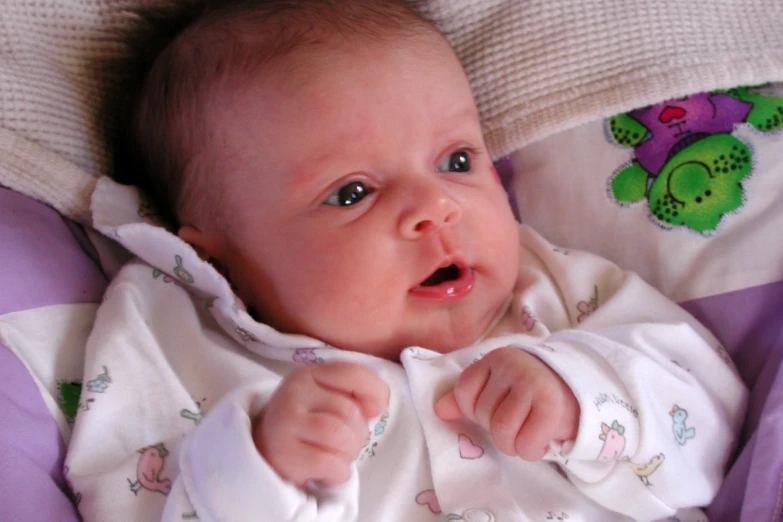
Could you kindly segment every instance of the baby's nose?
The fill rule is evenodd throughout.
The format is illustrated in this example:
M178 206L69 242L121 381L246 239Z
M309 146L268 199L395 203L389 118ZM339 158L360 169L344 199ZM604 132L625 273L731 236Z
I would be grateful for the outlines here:
M446 191L435 184L417 187L409 205L403 212L400 221L400 229L402 236L408 239L415 239L427 233L439 230L444 227L452 225L460 220L462 213L462 209L458 202Z

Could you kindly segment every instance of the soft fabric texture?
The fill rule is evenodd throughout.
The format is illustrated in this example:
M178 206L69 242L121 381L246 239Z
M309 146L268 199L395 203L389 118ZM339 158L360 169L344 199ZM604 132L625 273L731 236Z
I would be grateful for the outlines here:
M745 393L717 341L681 309L639 279L590 254L553 247L526 226L520 229L522 278L507 312L483 343L444 356L422 349L406 349L400 365L362 354L341 351L305 337L281 334L252 320L235 299L226 281L185 243L138 214L141 201L129 190L103 180L96 191L95 218L101 230L153 264L133 262L111 284L87 346L82 392L65 470L87 520L110 520L117 511L139 518L177 520L196 514L200 520L244 520L248 511L267 520L439 520L444 513L468 520L518 520L521 515L538 519L553 513L567 513L572 520L609 520L617 517L595 503L642 520L661 519L675 513L672 507L706 504L715 493L742 419ZM357 464L366 496L357 497L357 481L308 496L281 480L258 455L250 439L250 420L257 414L281 378L296 365L350 359L376 369L392 387L391 408L371 425L370 441ZM528 463L498 455L484 432L467 422L448 425L434 417L432 402L463 368L488 351L509 344L530 351L550 364L573 388L582 409L579 435L572 445L554 449L546 458L568 476L568 481L547 462ZM50 350L32 335L18 335L11 344L26 361ZM67 373L46 377L47 365L29 364L46 394L58 393L47 381L69 379ZM18 332L37 328L36 314L10 318ZM64 345L58 357L79 361L79 345ZM701 520L697 511L680 509L676 514L684 522ZM476 487L502 476L509 489ZM58 310L45 310L46 323L57 324Z
M783 5L778 0L675 2L652 0L542 0L521 2L517 0L412 0L424 13L433 17L452 43L472 82L492 157L497 158L544 137L597 118L698 91L783 80ZM102 97L118 80L107 66L125 54L121 30L134 24L131 9L154 0L50 0L3 0L3 23L0 27L0 183L47 202L67 216L82 222L87 221L89 196L95 178L108 172L109 154L101 139L103 128L116 123L105 120Z
M456 48L474 85L494 157L587 121L699 91L781 79L782 4L776 0L677 2L649 0L562 0L558 2L505 0L427 0L431 9L443 8L440 24ZM0 48L0 182L44 202L82 223L89 223L88 201L97 176L105 173L109 158L99 138L100 96L114 81L99 64L124 55L118 31L133 22L126 9L154 0L47 0L3 0ZM749 444L726 485L737 485L717 500L711 515L727 521L738 520L781 519L781 509L775 502L783 490L783 450L777 442L783 413L777 410L782 383L757 387L751 409L758 413L765 437L759 444ZM779 322L763 306L779 304L774 284L691 301L694 310L703 310L707 325L716 327L741 366L748 383L760 374L769 384L778 366L773 359L764 372L752 370L783 353L777 334ZM0 281L16 290L33 279L49 280L53 289L83 281L56 268L56 272L28 270L23 278L6 273ZM582 164L576 171L558 173L558 188L581 176ZM22 452L37 452L20 433L13 432ZM566 201L563 211L582 207L581 199ZM31 390L30 386L2 390L16 400L18 390ZM57 520L55 513L20 520ZM9 257L3 244L3 260L17 261L16 253ZM760 332L767 332L774 342L765 345ZM745 347L754 346L753 354L743 358ZM725 313L743 311L725 321ZM764 256L763 252L748 252L748 257ZM553 197L547 190L540 190L543 198ZM30 499L39 494L30 488Z
M0 265L0 314L64 303L90 303L99 301L107 282L92 256L92 248L84 232L47 206L16 192L0 187L0 243L3 255Z
M553 242L595 252L640 275L664 293L679 302L783 280L783 264L770 261L783 259L783 243L780 232L783 220L783 84L700 93L597 120L537 142L513 154L514 190L522 222L528 223Z
M491 153L497 158L552 134L605 116L704 90L762 83L781 79L783 72L783 33L779 30L783 21L783 4L777 0L666 2L655 0L418 0L424 11L432 14L453 45L473 85Z
M780 312L783 308L783 281L713 296L683 303L684 307L711 330L723 342L751 392L749 405L741 442L741 452L731 468L719 493L708 510L709 519L714 522L756 521L760 520L779 521L783 518L783 507L777 499L783 498L783 439L779 436L783 431L783 317Z
M50 208L23 195L0 187L0 241L3 261L0 265L0 315L68 303L91 303L100 301L106 281L96 263L88 253L91 249L82 231ZM0 342L0 475L0 518L5 522L27 522L31 521L76 522L78 517L70 498L62 470L65 448L59 429L29 372L12 351Z
M5 522L26 522L35 521L72 522L79 520L75 507L71 502L62 469L65 453L65 448L57 426L53 419L28 371L12 351L0 344L0 411L2 418L0 425L0 518Z
M558 134L519 150L508 160L514 173L514 190L521 218L561 245L589 249L634 270L679 301L715 333L732 356L751 391L742 450L710 512L712 521L780 520L783 513L778 499L783 495L783 446L779 434L783 428L783 366L782 311L783 301L783 253L781 201L783 197L783 84L773 84L761 87L697 93L598 120ZM661 213L666 196L686 202L681 224L673 224L672 214ZM723 202L707 212L691 213L686 208L702 206L710 198ZM737 163L731 156L748 158Z

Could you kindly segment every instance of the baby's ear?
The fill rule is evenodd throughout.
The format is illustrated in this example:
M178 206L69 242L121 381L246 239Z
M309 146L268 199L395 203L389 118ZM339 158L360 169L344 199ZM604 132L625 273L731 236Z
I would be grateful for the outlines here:
M215 253L217 253L212 250L216 249L217 245L215 240L211 238L209 234L205 233L194 227L190 226L184 226L179 228L178 233L178 237L193 247L196 252L202 260L209 260L210 257L214 257Z
M178 237L192 246L201 259L212 265L228 282L232 289L240 298L244 300L246 296L241 295L231 276L231 271L229 268L231 260L229 247L224 237L222 236L202 231L192 226L184 226L178 229Z
M204 232L192 226L187 225L180 228L177 234L181 240L193 247L199 257L210 264L227 279L229 279L225 261L227 255L226 250L225 243L222 237L208 232Z
M226 255L225 244L221 237L200 230L191 226L184 226L179 228L178 235L181 239L191 245L202 260L209 262L214 268L230 282L229 274L224 261Z

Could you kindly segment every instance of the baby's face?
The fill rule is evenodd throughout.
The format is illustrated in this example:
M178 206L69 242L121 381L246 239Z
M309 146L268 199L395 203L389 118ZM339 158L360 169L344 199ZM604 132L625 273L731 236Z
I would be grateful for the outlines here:
M228 134L225 168L232 168L227 196L231 212L225 232L229 245L219 258L239 295L258 312L262 320L283 331L306 334L340 348L396 359L403 347L417 345L444 352L474 343L493 321L515 284L519 256L516 224L484 143L474 100L463 70L446 42L435 36L349 47L343 43L285 58L247 93L235 99L224 115Z

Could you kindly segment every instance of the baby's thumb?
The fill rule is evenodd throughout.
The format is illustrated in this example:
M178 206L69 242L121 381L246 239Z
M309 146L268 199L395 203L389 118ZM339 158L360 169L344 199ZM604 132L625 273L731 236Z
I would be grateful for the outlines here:
M453 391L450 391L435 403L434 408L435 413L440 419L448 421L451 420L457 420L463 416L455 397Z

